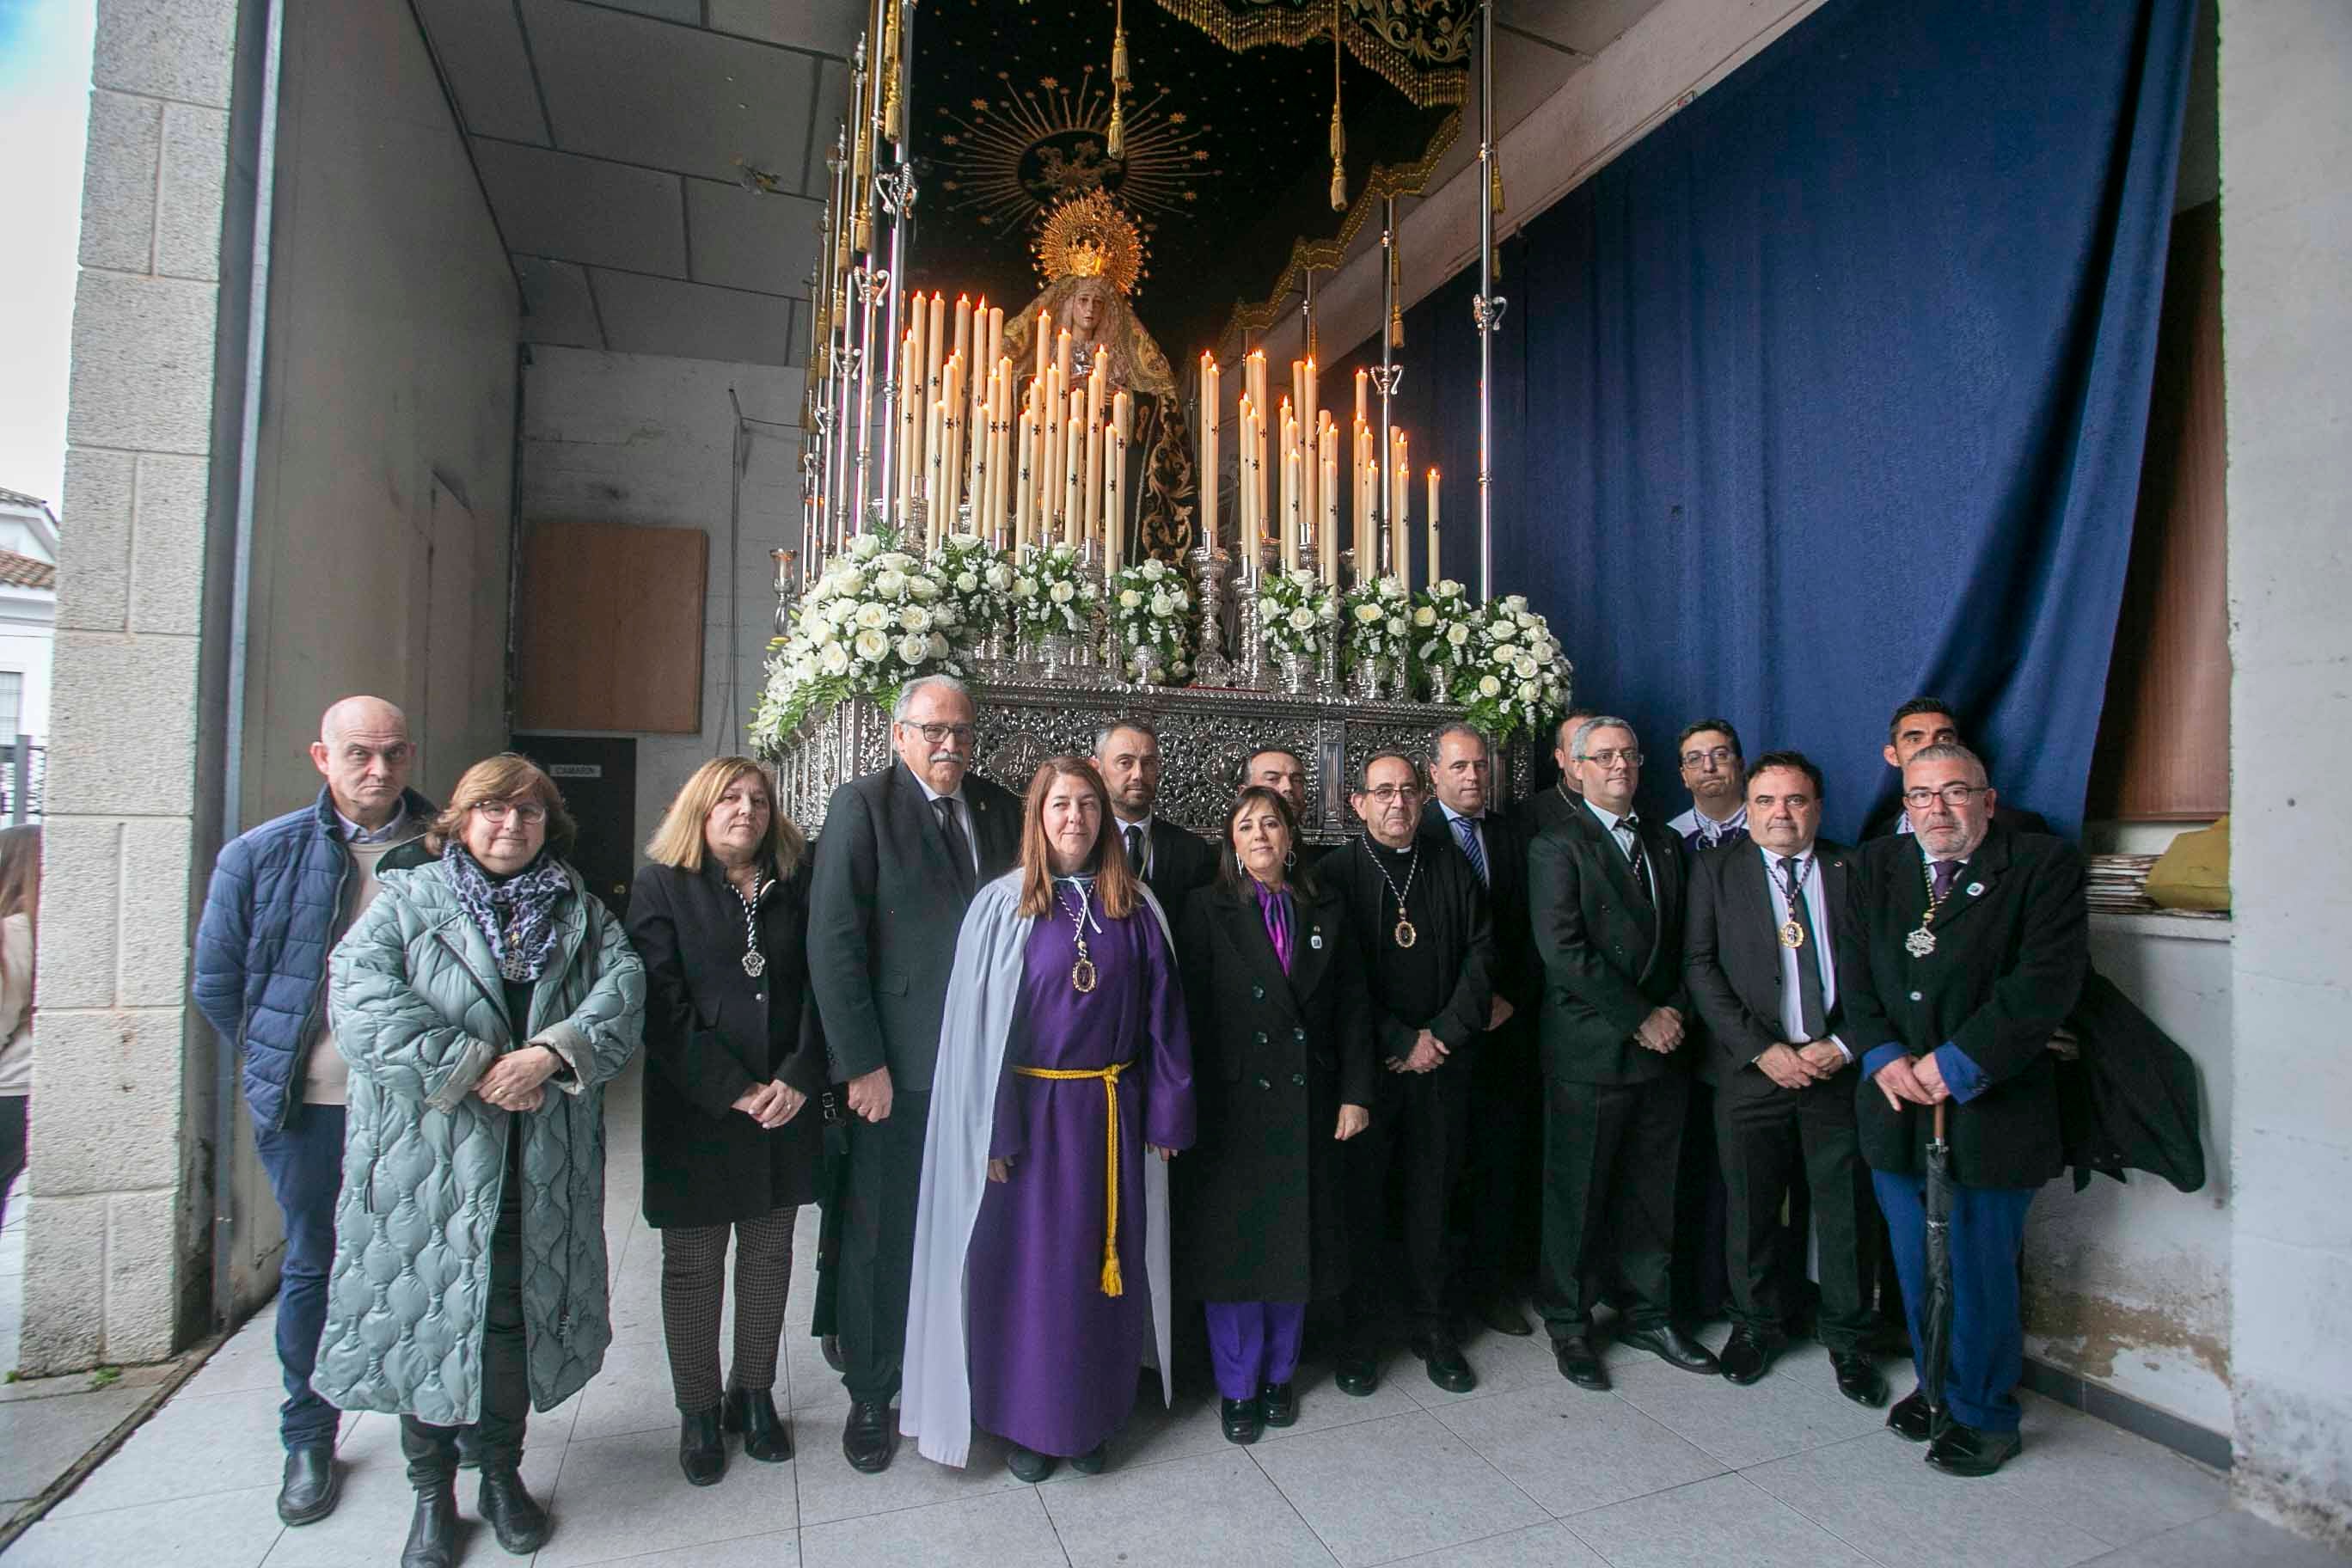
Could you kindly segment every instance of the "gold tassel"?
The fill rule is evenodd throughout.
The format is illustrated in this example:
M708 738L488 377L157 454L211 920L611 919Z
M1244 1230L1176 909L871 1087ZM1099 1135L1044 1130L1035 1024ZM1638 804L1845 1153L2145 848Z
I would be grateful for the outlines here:
M1116 29L1111 63L1111 79L1115 87L1122 91L1132 86L1130 75L1127 37L1122 25Z
M884 94L883 115L885 137L895 144L903 142L899 64L899 9L896 0L888 5L886 18L883 68Z
M1495 216L1501 216L1506 209L1503 177L1501 173L1499 147L1490 151L1489 162L1492 210Z
M1400 238L1392 229L1389 240L1389 279L1393 297L1401 300L1401 283ZM1402 348L1404 342L1400 302L1392 304L1389 325L1389 342L1391 347Z
M1333 161L1330 191L1331 207L1336 211L1345 211L1347 206L1347 191L1344 166L1345 138L1339 105L1335 95L1335 100L1330 131L1330 145Z
M1114 160L1122 160L1124 155L1124 127L1122 100L1115 94L1113 110L1108 128L1107 142L1108 156Z

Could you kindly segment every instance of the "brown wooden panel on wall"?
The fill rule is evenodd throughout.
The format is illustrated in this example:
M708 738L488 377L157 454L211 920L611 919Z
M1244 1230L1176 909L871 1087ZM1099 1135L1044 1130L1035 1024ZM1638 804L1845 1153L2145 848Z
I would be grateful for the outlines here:
M699 530L541 521L529 524L520 572L516 730L699 733L709 536Z
M2226 567L2225 460L2218 204L2209 203L2177 216L2173 225L2134 537L2089 792L2089 816L2096 820L2208 820L2229 811L2230 685Z

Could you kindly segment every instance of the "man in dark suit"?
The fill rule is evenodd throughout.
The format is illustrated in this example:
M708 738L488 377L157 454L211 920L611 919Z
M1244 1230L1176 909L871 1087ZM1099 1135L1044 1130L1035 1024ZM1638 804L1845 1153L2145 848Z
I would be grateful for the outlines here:
M2053 1037L2074 1005L2088 967L2084 874L2079 853L2057 837L2013 832L1995 823L1998 798L1981 762L1963 746L1935 743L1916 752L1905 769L1905 802L1915 833L1876 840L1863 850L1840 931L1840 976L1847 1036L1863 1054L1857 1117L1861 1146L1888 1226L1915 1346L1927 1290L1922 1183L1936 1108L1944 1108L1954 1190L1948 1236L1956 1311L1944 1383L1947 1420L1935 1431L1925 1396L1916 1392L1890 1411L1888 1426L1906 1438L1929 1442L1928 1462L1956 1475L1988 1476L2021 1449L2015 1386L2023 1367L2017 1268L2025 1215L2035 1189L2063 1167Z
M1675 742L1682 783L1692 798L1691 808L1674 818L1668 826L1683 837L1687 849L1694 855L1727 845L1747 842L1748 834L1744 798L1746 765L1742 746L1734 725L1722 718L1705 718L1687 725Z
M1326 857L1317 877L1341 892L1365 958L1375 1053L1384 1066L1369 1130L1347 1142L1345 1157L1352 1258L1348 1305L1350 1335L1334 1378L1342 1392L1363 1396L1377 1387L1379 1313L1391 1271L1384 1258L1391 1235L1402 1240L1411 1347L1437 1387L1466 1393L1477 1381L1453 1332L1449 1207L1460 1177L1468 1128L1470 1062L1491 1019L1494 942L1485 894L1458 852L1425 846L1418 837L1423 793L1417 765L1400 752L1382 752L1367 760L1352 800L1366 834ZM1388 1197L1392 1173L1400 1194L1392 1210Z
M1568 755L1583 796L1536 836L1528 849L1528 894L1533 940L1547 982L1539 1025L1539 1053L1546 1080L1543 1214L1546 1299L1541 1304L1561 1374L1584 1388L1609 1386L1590 1332L1593 1293L1613 1274L1626 1327L1620 1339L1691 1373L1717 1373L1717 1358L1673 1322L1671 1280L1677 1167L1688 1093L1682 954L1686 873L1680 837L1633 813L1642 758L1632 725L1605 714L1584 721L1572 734Z
M1727 1193L1727 1238L1733 1333L1719 1355L1725 1377L1741 1385L1759 1381L1788 1340L1790 1280L1801 1276L1804 1235L1783 1229L1780 1209L1800 1168L1813 1197L1812 1220L1819 1229L1822 1301L1818 1322L1842 1394L1867 1406L1884 1404L1887 1387L1865 1351L1872 1326L1862 1218L1875 1208L1855 1133L1855 1052L1842 1033L1845 1015L1837 985L1835 914L1846 900L1850 852L1817 836L1822 808L1821 771L1800 752L1775 752L1759 759L1745 781L1746 826L1752 843L1698 858L1695 864L1685 947L1686 984L1706 1025L1717 1068L1716 1132Z
M1520 1281L1532 1275L1536 1254L1540 1137L1532 1026L1542 983L1528 930L1525 828L1496 808L1494 756L1486 736L1471 725L1454 721L1433 735L1429 763L1434 806L1423 813L1418 835L1428 853L1459 855L1486 891L1496 955L1489 1024L1470 1061L1470 1141L1457 1201L1465 1214L1454 1232L1467 1246L1462 1276L1470 1304L1489 1328L1508 1335L1529 1336L1534 1329L1515 1300Z
M1565 713L1556 728L1553 756L1560 775L1552 787L1538 792L1523 807L1530 836L1566 822L1581 797L1570 753L1572 738L1577 729L1598 713L1591 709L1573 709Z
M1922 696L1903 703L1889 721L1889 738L1881 753L1899 777L1912 757L1929 745L1963 744L1951 707L1938 697ZM2046 834L2053 832L2044 818L2032 811L2004 804L1996 808L1993 822L2014 832ZM1889 834L1910 834L1912 827L1908 813L1898 799L1893 809L1877 816L1864 828L1864 842Z
M1091 762L1109 795L1116 833L1126 850L1130 868L1139 873L1171 921L1181 919L1191 893L1214 877L1216 853L1205 840L1173 823L1157 817L1154 811L1162 776L1162 761L1156 730L1148 720L1133 716L1102 727L1097 732Z
M828 805L811 890L809 967L836 1080L846 1083L848 1171L839 1264L838 1325L851 1406L842 1442L851 1466L870 1473L887 1468L896 1444L889 1404L899 1389L923 1145L944 1000L962 911L980 885L1009 869L1018 857L1022 807L1018 797L971 773L975 707L960 681L936 675L908 684L893 715L894 764L836 788Z

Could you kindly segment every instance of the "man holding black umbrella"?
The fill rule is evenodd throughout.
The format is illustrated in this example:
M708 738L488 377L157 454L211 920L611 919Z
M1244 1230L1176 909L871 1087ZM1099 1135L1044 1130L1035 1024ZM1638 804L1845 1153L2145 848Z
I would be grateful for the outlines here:
M1863 849L1840 929L1839 984L1846 1010L1843 1036L1864 1052L1856 1112L1861 1142L1888 1225L1923 1386L1892 1410L1887 1425L1907 1439L1929 1442L1928 1462L1954 1475L1989 1476L2021 1449L2014 1387L2022 1371L2022 1337L2017 1271L2024 1218L2035 1189L2063 1166L2052 1037L2074 1005L2088 966L2084 866L2065 841L1996 825L1997 795L1979 757L1958 743L1928 745L1906 762L1903 799L1914 833L1876 839Z

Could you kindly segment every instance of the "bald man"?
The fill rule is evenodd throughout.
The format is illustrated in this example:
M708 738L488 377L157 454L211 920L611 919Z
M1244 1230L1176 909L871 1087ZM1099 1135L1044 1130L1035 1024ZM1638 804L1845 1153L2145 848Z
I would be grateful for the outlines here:
M311 1523L333 1511L340 1485L331 1461L339 1413L311 1390L310 1381L323 1321L343 1142L348 1070L328 1031L323 990L329 952L375 894L377 868L394 847L422 834L437 808L406 786L415 753L403 711L379 698L355 695L330 707L309 752L325 784L313 804L256 826L226 845L217 858L196 942L193 998L216 1030L243 1052L242 1081L260 1157L283 1215L285 1238L276 1340L286 1393L280 1421L285 1459L277 1510L289 1526Z

